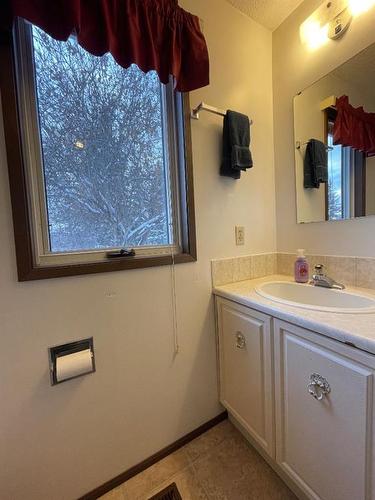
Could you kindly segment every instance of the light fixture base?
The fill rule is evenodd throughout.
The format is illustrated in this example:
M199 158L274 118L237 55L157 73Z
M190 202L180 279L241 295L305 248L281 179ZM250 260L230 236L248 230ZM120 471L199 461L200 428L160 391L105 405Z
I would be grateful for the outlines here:
M329 22L328 29L328 37L333 40L340 38L346 32L349 27L352 20L352 16L348 8L346 8L338 15L334 19Z

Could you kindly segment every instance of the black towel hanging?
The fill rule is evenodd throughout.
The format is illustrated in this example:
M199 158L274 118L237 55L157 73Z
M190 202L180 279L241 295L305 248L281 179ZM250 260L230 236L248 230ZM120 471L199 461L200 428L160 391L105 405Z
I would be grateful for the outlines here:
M220 175L238 179L241 177L241 171L245 171L253 166L253 162L251 152L249 148L250 144L250 121L248 116L234 111L228 110L224 117L223 128L223 156L220 171Z

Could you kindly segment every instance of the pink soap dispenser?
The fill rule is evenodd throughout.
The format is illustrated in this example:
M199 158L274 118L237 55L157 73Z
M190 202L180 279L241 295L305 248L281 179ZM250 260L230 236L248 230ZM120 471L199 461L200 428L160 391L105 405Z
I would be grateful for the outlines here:
M295 281L298 283L307 283L309 279L309 266L306 258L304 254L304 249L298 249L297 256L295 263L294 274L295 272Z

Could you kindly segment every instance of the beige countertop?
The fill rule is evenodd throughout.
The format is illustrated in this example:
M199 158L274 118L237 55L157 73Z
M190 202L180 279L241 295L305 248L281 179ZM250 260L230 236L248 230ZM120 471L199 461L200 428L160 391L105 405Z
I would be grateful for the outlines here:
M294 281L293 278L282 275L273 275L258 279L242 281L214 287L213 294L228 299L286 321L342 342L354 344L358 348L375 354L375 313L343 313L320 311L283 304L263 297L256 292L255 288L261 284L272 281ZM375 298L375 290L347 287L346 291L369 295Z

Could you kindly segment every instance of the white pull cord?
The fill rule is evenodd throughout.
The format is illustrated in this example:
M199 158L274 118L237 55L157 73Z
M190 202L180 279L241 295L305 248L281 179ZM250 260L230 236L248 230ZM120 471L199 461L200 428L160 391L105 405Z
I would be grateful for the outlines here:
M172 309L173 332L174 350L174 356L176 356L179 352L178 330L177 309L177 305L176 282L175 266L174 253L174 248L171 244L171 256L172 262L170 267L171 271L171 287Z

